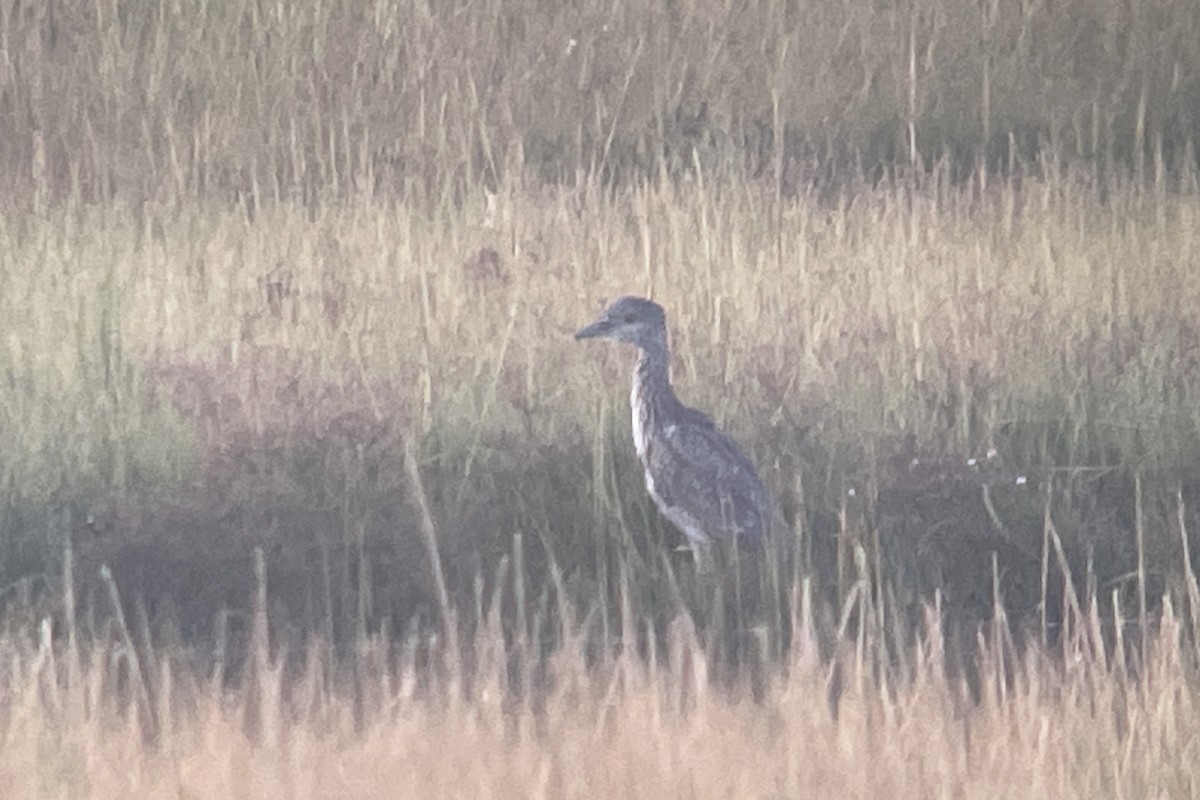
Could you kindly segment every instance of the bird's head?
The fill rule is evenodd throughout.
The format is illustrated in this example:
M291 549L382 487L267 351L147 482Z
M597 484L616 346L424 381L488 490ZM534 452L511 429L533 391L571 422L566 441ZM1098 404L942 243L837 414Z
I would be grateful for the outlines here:
M625 296L612 301L595 321L576 332L575 339L580 339L604 337L645 348L665 337L665 313L661 306L647 299L630 296Z

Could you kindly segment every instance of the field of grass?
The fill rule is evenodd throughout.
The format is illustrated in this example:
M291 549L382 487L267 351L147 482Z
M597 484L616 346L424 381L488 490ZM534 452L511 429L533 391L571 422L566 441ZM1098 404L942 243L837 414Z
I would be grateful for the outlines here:
M626 291L652 294L669 310L679 390L745 444L802 540L805 566L828 574L839 551L839 597L853 579L854 546L926 588L951 585L965 569L969 586L990 586L990 550L1021 586L1004 588L1029 608L1042 602L1047 510L1055 522L1076 577L1083 578L1090 558L1102 582L1140 570L1161 591L1180 563L1178 517L1190 520L1197 419L1200 274L1196 269L1199 204L1192 176L1185 191L1113 186L1102 203L1077 172L989 188L933 186L926 190L856 187L833 201L799 198L777 209L769 187L699 178L626 190L524 188L501 198L489 227L482 193L459 212L430 217L401 205L355 204L314 213L285 204L247 218L243 210L143 210L142 219L120 206L57 211L7 229L4 364L12 388L2 431L9 491L9 581L31 567L54 574L66 537L75 536L85 575L109 562L128 589L185 603L186 624L208 626L217 607L247 597L250 550L266 547L287 608L334 639L384 615L400 620L434 607L405 451L418 460L452 590L465 607L521 534L534 597L548 588L551 565L561 573L564 593L581 608L610 593L622 568L656 608L665 597L662 554L677 541L647 504L627 439L628 352L576 343L570 335L607 298ZM995 477L925 479L907 465L984 458L994 447L1004 464ZM978 485L991 482L991 510Z
M2 6L0 14L0 400L0 796L404 796L1095 797L1193 796L1200 602L1193 532L1200 524L1200 196L1195 109L1200 107L1200 21L1190 1L990 4L970 1L620 5L475 2L59 2ZM629 351L571 337L610 297L649 294L667 309L677 391L731 433L760 468L782 525L774 546L705 577L648 501L628 438Z
M482 192L457 213L429 216L397 204L354 203L316 213L285 204L247 216L241 209L68 208L7 224L3 254L7 569L3 736L5 797L51 794L224 796L380 794L410 785L415 796L792 795L1190 795L1192 624L1158 619L1165 591L1192 617L1184 546L1195 527L1191 459L1195 447L1198 193L1190 175L1183 191L1114 184L1102 203L1079 171L990 187L855 188L832 200L799 197L779 209L770 186L695 178L625 190L521 188L501 197L489 222ZM679 391L728 426L760 466L800 539L799 553L772 566L750 606L691 576L689 559L646 501L627 443L627 352L578 344L570 336L607 295L650 292L670 310ZM1003 468L949 488L890 465L912 445L926 462L1001 451ZM432 533L467 656L439 668L441 612L425 544ZM254 658L252 550L265 550L274 659ZM99 566L109 563L127 602L130 634L116 622ZM797 623L795 575L810 575L812 628ZM921 621L934 586L943 591L945 628ZM79 605L79 645L66 642L64 609ZM75 581L60 579L68 540L76 551ZM60 634L38 641L39 618Z
M2 640L0 782L5 797L429 797L564 798L587 797L1061 797L1195 797L1196 710L1192 651L1169 605L1142 657L1105 641L1095 606L1074 620L1078 627L1059 653L1014 647L1002 617L982 631L972 653L981 679L978 695L953 676L936 608L928 608L922 640L901 655L904 668L881 680L866 649L848 642L831 660L820 660L803 594L795 607L796 646L786 660L773 666L753 695L745 684L723 690L707 679L705 653L686 617L673 622L664 648L647 659L615 654L588 665L569 643L549 658L535 693L512 693L512 657L497 626L476 635L470 678L454 663L421 666L421 642L366 637L343 670L327 670L318 647L311 648L294 670L268 651L265 610L256 611L250 666L232 686L219 669L205 676L169 647L139 659L119 626L102 639L68 637L56 647L50 623L9 628Z

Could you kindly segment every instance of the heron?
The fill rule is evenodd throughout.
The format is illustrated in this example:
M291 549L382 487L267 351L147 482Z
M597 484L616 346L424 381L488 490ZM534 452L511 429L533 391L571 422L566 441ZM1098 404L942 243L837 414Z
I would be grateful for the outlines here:
M643 297L623 296L611 302L595 321L576 332L575 339L606 338L637 346L639 352L632 379L631 401L633 442L643 469L646 489L662 514L685 535L698 562L706 563L709 546L714 542L761 543L766 537L768 524L766 491L752 463L729 437L720 431L709 416L680 402L671 384L665 310L658 304Z

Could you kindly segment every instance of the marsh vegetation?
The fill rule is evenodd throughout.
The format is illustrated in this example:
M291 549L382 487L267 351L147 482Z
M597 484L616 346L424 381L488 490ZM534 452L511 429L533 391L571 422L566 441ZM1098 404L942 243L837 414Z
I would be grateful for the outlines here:
M1146 3L667 3L655 8L581 3L80 3L65 1L0 8L0 175L0 487L0 790L6 796L706 796L1190 796L1200 595L1194 572L1200 498L1200 181L1195 137L1200 96L1200 23L1189 1ZM773 548L705 581L647 498L628 435L628 352L572 342L606 297L650 294L669 311L677 391L733 435L759 467L787 529Z

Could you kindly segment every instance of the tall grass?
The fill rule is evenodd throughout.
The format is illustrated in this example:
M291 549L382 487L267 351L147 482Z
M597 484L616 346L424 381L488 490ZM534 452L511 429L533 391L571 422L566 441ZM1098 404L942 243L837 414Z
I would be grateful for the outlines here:
M946 155L968 171L978 163L1004 164L1042 152L1094 161L1100 171L1123 165L1150 176L1158 156L1169 167L1195 160L1200 25L1189 0L1163 2L981 3L965 0L915 0L898 5L851 2L680 3L639 5L509 3L316 0L294 5L188 0L170 4L136 1L13 5L0 12L4 53L0 171L14 188L4 201L12 207L76 198L151 203L237 197L250 204L403 193L435 203L462 196L481 179L496 184L527 163L543 176L571 179L582 171L626 175L689 159L692 144L740 153L757 170L792 181L853 175L855 162L872 170L919 169Z
M569 334L607 298L627 291L653 294L669 311L678 388L686 400L708 410L746 446L811 555L808 568L830 568L824 553L857 537L922 586L942 585L968 566L987 586L992 549L1024 586L1005 589L1033 608L1046 510L1056 522L1077 578L1086 574L1089 551L1102 581L1139 571L1163 588L1178 571L1175 493L1195 507L1189 464L1196 445L1197 205L1194 175L1182 172L1182 191L1111 182L1102 202L1081 171L1069 169L977 191L936 181L928 189L856 187L830 200L798 196L775 213L776 191L747 181L664 181L627 189L525 187L502 196L488 225L482 192L463 212L428 216L406 205L359 203L316 211L286 204L258 210L78 208L10 224L5 228L2 367L12 400L1 409L9 516L4 532L9 580L36 569L52 576L67 536L77 536L86 575L104 561L152 597L170 593L190 605L202 627L219 604L245 602L250 547L264 546L290 595L280 600L332 634L380 615L401 619L436 607L403 460L406 446L417 455L456 603L469 606L477 573L489 574L522 533L537 597L553 563L575 603L612 595L623 563L656 608L665 551L675 540L647 504L627 444L627 356L617 349L576 347ZM1006 460L988 503L973 486L916 474L914 465L983 458L993 448ZM1134 535L1134 473L1147 477L1139 542Z
M598 5L183 2L4 4L0 16L0 332L0 790L6 795L522 795L1042 795L1132 796L1188 793L1199 593L1192 561L1200 398L1200 187L1196 168L1197 18L1189 2L1009 5L935 0L878 8L860 3ZM647 500L627 440L628 352L575 345L570 335L608 296L650 294L668 309L678 391L729 430L761 468L783 523L779 542L715 578L700 577Z
M871 655L848 639L828 662L817 659L810 608L802 597L795 607L798 645L787 659L773 667L754 698L745 684L722 690L705 678L706 653L685 616L674 621L666 648L645 660L627 653L590 667L569 646L550 655L539 689L523 703L510 691L511 662L498 621L475 634L473 672L421 667L422 640L366 637L346 671L328 671L317 643L289 670L286 655L270 645L262 590L253 622L252 664L235 680L190 664L186 651L149 644L134 648L122 623L60 643L49 621L10 624L0 641L5 667L0 676L0 782L7 796L251 797L408 796L435 797L623 797L934 796L1061 797L1192 796L1196 717L1190 667L1194 656L1168 603L1142 660L1120 636L1107 642L1096 635L1107 623L1090 603L1057 654L1040 647L1015 650L1002 611L963 656L977 664L978 690L947 674L958 658L942 637L939 609L927 606L923 632L899 656L905 668L883 679L870 668Z
M913 435L916 461L978 457L996 448L1016 471L1058 469L1067 545L1081 562L1099 527L1111 542L1128 540L1128 503L1082 510L1071 494L1083 480L1095 496L1132 498L1132 469L1171 470L1188 463L1194 442L1194 297L1196 20L1188 3L992 6L943 0L883 10L857 4L673 5L667 8L403 3L58 4L4 8L0 169L12 187L1 221L6 398L4 575L50 574L68 536L89 534L80 558L124 562L209 608L245 588L248 546L274 547L303 590L288 600L331 629L375 610L371 597L402 616L432 599L417 568L401 456L407 446L419 455L459 594L523 532L534 571L556 559L579 599L611 590L617 561L637 555L634 582L654 573L663 538L618 445L622 415L618 358L563 345L599 298L630 290L652 293L670 309L680 385L750 447L791 518L854 516L847 488L866 496L865 531L895 438ZM1042 499L998 498L984 522L1023 526L1017 554L1038 560ZM1141 540L1155 567L1175 557L1170 525L1152 522ZM1147 515L1168 521L1175 484L1152 482ZM1128 547L1098 554L1110 577L1131 567ZM813 522L805 553L831 546ZM217 579L194 566L215 557L223 565ZM400 582L372 596L365 588L378 580ZM946 526L925 520L916 538Z

